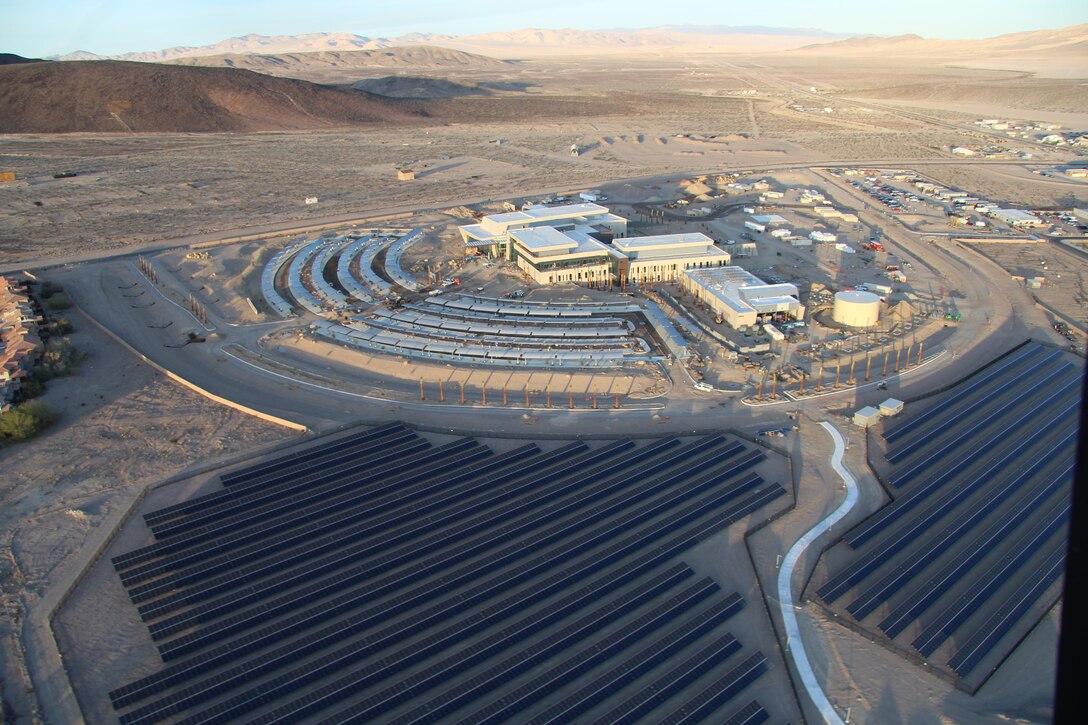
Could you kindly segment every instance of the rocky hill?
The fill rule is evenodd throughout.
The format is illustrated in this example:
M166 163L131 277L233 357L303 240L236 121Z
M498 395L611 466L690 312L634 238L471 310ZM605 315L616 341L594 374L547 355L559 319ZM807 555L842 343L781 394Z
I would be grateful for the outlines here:
M425 116L416 103L375 96L360 90L325 86L230 68L204 68L117 61L79 61L0 65L0 133L111 132L209 132L298 130L373 123L412 122Z

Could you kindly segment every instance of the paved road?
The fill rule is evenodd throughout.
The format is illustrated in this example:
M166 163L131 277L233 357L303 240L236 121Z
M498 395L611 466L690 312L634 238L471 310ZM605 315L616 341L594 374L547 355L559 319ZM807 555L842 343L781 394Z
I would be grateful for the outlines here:
M115 250L97 251L57 257L31 258L0 264L0 274L123 258L139 254L147 254L167 249L309 233L324 229L376 223L380 219L398 215L419 214L499 200L493 196L452 199L440 205L422 208L411 203L310 218L305 220L296 219L196 235L189 235ZM736 168L752 172L830 167L843 168L910 168L918 166L973 165L1038 166L1040 162L982 159L931 159L900 159L866 159L851 161L839 161L834 159L780 162L740 166ZM623 179L606 177L573 186L563 186L521 191L516 198L534 197L570 193L592 186L621 182L648 185L679 179L685 176L718 174L730 171L730 167L717 166L707 169L689 171L685 174L673 173Z
M820 424L826 429L834 441L835 448L831 458L831 465L844 482L847 491L845 499L832 513L813 527L794 543L785 556L780 567L777 584L779 605L786 632L787 651L792 658L804 689L826 723L830 725L842 725L842 720L822 689L810 664L801 634L792 587L794 574L799 561L809 546L852 511L859 498L857 481L842 463L845 443L840 433L831 423L825 421Z

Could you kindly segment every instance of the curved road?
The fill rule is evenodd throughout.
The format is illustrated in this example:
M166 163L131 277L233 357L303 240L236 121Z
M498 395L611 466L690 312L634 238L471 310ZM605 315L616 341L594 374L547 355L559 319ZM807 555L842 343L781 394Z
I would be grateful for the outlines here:
M841 435L833 425L824 421L822 425L832 437L835 446L831 461L832 467L845 483L847 491L846 498L833 512L803 535L789 550L783 560L778 577L778 599L787 639L787 651L790 655L806 692L826 723L833 725L842 725L842 720L822 689L810 664L801 635L792 592L792 579L799 560L811 544L852 511L859 498L858 483L842 463L845 444Z

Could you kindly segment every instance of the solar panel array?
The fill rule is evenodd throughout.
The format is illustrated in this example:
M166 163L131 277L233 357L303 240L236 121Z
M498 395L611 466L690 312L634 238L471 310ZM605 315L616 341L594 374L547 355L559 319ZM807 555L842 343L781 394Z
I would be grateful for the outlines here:
M576 440L545 451L532 442L499 454L470 437L435 445L401 424L390 423L221 476L222 489L144 515L155 541L111 560L164 660L161 669L109 692L121 722L429 722L632 722L649 717L670 722L762 722L770 716L749 689L771 665L762 653L745 644L746 632L729 630L746 603L682 561L689 548L757 511L786 492L759 474L763 451L722 435L644 441L616 440L593 447Z
M542 305L494 300L467 295L448 295L429 299L392 310L380 308L342 322L321 321L311 328L315 333L349 345L423 358L500 365L591 367L612 366L649 358L651 350L646 341L633 334L635 327L630 320L608 314L591 304ZM636 310L642 310L636 305L625 305Z
M1069 516L1081 394L1081 370L1064 352L1032 342L1023 345L948 391L937 402L884 433L889 470L886 477L897 494L894 501L849 531L825 559L835 563L815 587L819 598L874 632L892 639L963 679L970 688L980 686L1016 644L1018 638L1056 599L1054 583L1062 576Z

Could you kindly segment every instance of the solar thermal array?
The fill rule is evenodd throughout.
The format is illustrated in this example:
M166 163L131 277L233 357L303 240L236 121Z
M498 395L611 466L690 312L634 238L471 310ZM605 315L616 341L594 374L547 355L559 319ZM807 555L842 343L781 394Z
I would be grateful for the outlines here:
M773 715L751 687L772 665L735 626L745 600L690 568L683 558L692 547L779 498L785 489L761 477L762 450L723 435L600 443L568 442L546 451L531 442L501 453L469 437L435 445L399 423L353 434L221 476L221 489L144 515L154 541L111 560L163 659L161 669L108 693L121 722L438 722L461 723L669 722L760 723Z
M1064 352L1032 342L1014 350L940 396L935 403L884 433L895 500L847 533L826 558L836 563L815 590L819 598L866 626L961 677L970 688L979 686L1008 654L1025 631L1056 600L1055 585L1063 573L1081 395L1081 368Z

